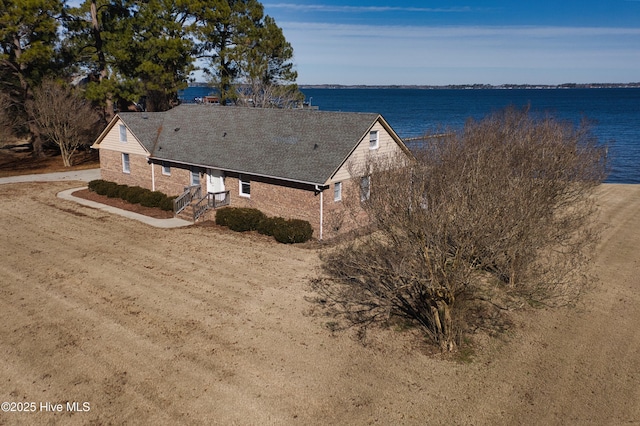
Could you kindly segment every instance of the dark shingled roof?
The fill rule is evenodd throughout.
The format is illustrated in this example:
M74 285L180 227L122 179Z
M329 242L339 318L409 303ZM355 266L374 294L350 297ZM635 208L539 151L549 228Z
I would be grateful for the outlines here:
M372 113L350 113L298 110L269 109L199 105L182 105L169 111L153 113L124 113L119 116L150 153L153 159L214 168L230 171L315 184L324 184L343 163L380 116Z

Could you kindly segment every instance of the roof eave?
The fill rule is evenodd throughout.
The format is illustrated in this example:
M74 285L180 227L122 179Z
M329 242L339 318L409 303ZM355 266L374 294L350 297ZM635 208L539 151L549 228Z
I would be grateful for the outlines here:
M227 168L223 168L210 165L191 163L152 156L148 159L153 162L170 162L175 164L179 164L187 166L194 167L221 170L227 172L250 175L265 178L308 185L316 187L324 187L326 182L316 182L294 179L252 172Z
M331 179L335 176L335 174L339 171L352 155L355 150L357 149L361 142L371 130L376 123L380 120L384 121L385 124L386 122L379 113L375 120L371 123L367 129L357 141L347 155L333 171L329 175L325 181L325 184ZM391 128L390 134L396 135ZM383 127L387 128L383 123Z
M114 126L117 121L121 118L116 114L111 120L106 127L100 134L96 139L92 145L89 147L93 149L98 149L100 148L100 144L104 138L111 130Z

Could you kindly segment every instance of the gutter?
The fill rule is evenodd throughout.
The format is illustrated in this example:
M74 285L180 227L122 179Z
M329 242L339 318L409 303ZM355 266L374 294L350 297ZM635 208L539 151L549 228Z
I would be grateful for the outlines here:
M275 176L269 175L246 171L237 170L209 165L203 165L191 163L184 162L168 159L163 159L156 157L149 157L150 160L171 162L172 163L208 169L215 169L235 173L279 180L283 181L299 183L312 186L317 189L320 188L323 190L329 187L323 183L312 182L281 177L282 176Z
M154 163L149 160L151 159L147 158L148 163L149 163L151 168L152 186L152 191L154 191L156 190L155 183L155 176Z

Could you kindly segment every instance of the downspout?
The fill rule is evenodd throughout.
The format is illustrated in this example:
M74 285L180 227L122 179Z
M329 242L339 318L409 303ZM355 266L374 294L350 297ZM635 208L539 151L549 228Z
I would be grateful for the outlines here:
M320 196L320 219L319 236L319 240L323 240L323 191L321 191L318 185L315 185L315 189L319 192Z
M155 173L154 166L153 162L150 161L150 159L148 159L149 162L151 167L152 183L152 191L155 191Z

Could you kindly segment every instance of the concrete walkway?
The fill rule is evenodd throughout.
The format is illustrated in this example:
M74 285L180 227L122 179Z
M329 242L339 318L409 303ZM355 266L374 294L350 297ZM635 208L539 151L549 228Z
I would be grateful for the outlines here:
M154 218L118 208L73 196L72 193L79 190L85 189L88 187L81 187L79 188L74 188L62 191L57 194L59 198L78 203L85 206L101 210L109 213L116 214L131 219L139 221L158 228L174 228L192 225L192 222L177 218L161 219Z
M70 181L72 180L88 182L92 180L100 179L100 169L89 169L85 170L80 170L74 171L24 175L15 176L0 178L0 184L14 183L35 182L58 181Z
M59 198L78 203L85 206L101 210L145 223L151 226L162 228L171 228L182 227L192 225L191 222L179 218L161 219L153 218L129 211L73 196L72 193L82 189L86 189L86 187L67 189L57 194ZM88 182L92 180L100 179L100 169L90 169L86 170L40 174L25 175L0 178L0 184L38 182L67 181L84 181Z

